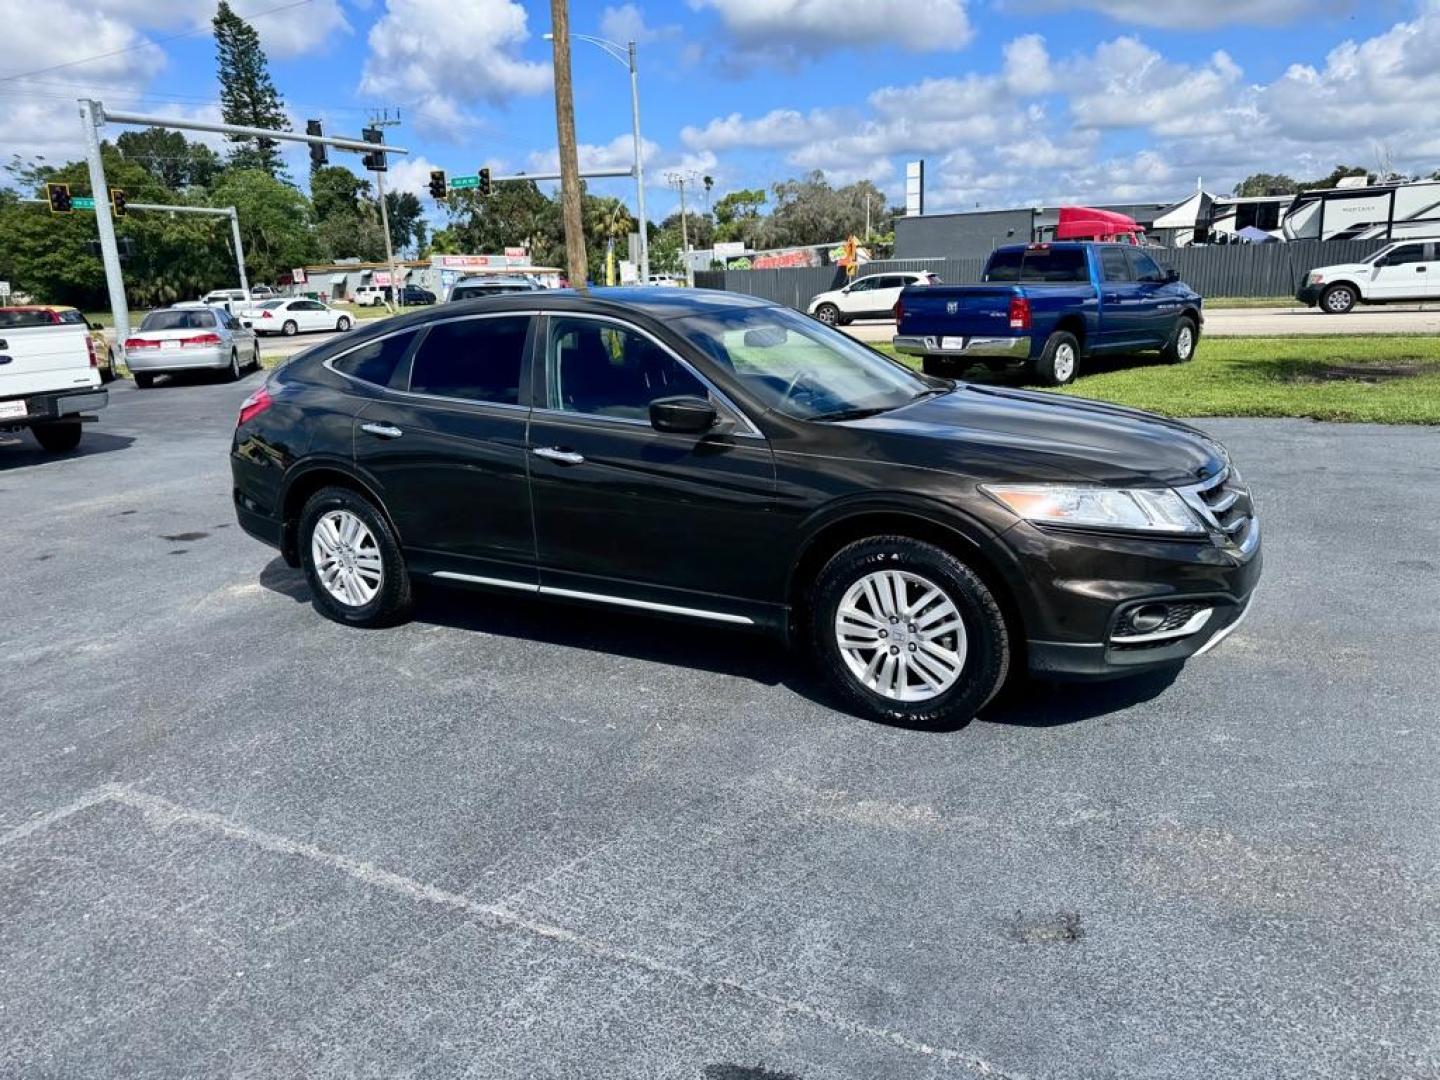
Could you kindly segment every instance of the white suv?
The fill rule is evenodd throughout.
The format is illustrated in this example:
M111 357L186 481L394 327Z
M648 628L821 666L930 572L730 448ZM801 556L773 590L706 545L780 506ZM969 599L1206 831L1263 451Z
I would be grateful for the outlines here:
M807 308L807 314L828 325L844 325L857 318L890 318L904 288L911 285L932 285L941 283L937 275L928 271L904 271L870 275L858 278L844 288L821 293L812 298Z
M1362 262L1321 267L1309 272L1295 295L1308 306L1318 306L1325 313L1343 314L1352 310L1357 303L1378 304L1398 302L1440 301L1440 239L1419 239L1398 242L1382 249Z

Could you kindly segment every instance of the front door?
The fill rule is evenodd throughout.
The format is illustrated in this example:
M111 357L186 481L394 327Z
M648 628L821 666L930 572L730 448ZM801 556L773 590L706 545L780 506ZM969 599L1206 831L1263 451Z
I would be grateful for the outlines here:
M1440 294L1432 291L1430 279L1433 251L1426 250L1433 246L1419 241L1397 246L1376 263L1366 299L1389 300L1420 299Z
M378 485L414 572L474 578L504 584L535 585L533 542L525 443L529 409L528 394L522 392L532 318L526 314L498 314L440 321L400 338L416 337L388 391L367 406L353 422L356 465Z
M1131 265L1132 275L1138 289L1134 312L1136 328L1143 347L1154 347L1167 342L1174 327L1176 302L1173 288L1167 283L1165 273L1151 256L1133 247L1122 248Z
M1133 266L1127 258L1125 249L1118 246L1105 246L1098 249L1101 281L1099 286L1102 308L1098 344L1102 349L1115 350L1141 347L1144 339L1141 286L1134 280Z
M734 622L759 603L778 603L761 582L776 549L773 460L767 443L738 412L669 349L646 331L610 317L549 316L544 371L530 430L532 492L541 590L633 606L675 608L700 617ZM651 400L678 395L709 397L728 427L706 436L655 431L647 418Z

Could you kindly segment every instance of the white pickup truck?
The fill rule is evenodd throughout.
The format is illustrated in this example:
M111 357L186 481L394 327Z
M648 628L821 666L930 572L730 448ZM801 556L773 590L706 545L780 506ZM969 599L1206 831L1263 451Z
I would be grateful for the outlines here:
M1331 314L1346 314L1359 303L1371 304L1440 301L1440 239L1415 239L1396 243L1384 248L1358 263L1326 266L1312 269L1302 281L1296 297L1306 304Z
M0 431L16 431L29 427L43 449L58 453L73 450L80 442L83 421L92 413L108 404L108 391L102 387L96 347L85 323L55 323L44 309L0 308Z

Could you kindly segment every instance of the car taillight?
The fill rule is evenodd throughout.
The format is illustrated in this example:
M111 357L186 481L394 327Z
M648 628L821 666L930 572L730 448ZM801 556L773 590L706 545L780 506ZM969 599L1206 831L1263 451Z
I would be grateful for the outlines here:
M265 386L262 386L245 399L241 406L237 422L237 427L244 424L267 409L274 403Z
M273 317L271 311L267 310L262 312L261 318L265 319L270 319Z
M894 318L897 325L903 320L904 310L903 298L897 300L894 306L893 311Z
M125 341L125 348L128 350L152 348L158 348L160 344L158 340L154 340L139 338L130 338Z
M1031 328L1031 310L1029 300L1022 296L1013 296L1010 301L1009 310L1009 325L1011 329L1022 330L1027 330Z
M182 346L212 346L221 344L221 339L218 334L208 333L181 339Z
M90 367L98 369L99 365L97 349L94 340L87 335L86 340Z

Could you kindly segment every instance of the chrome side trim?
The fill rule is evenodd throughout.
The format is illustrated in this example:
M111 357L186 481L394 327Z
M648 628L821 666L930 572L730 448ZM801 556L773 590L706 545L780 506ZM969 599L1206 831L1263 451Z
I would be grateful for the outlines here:
M469 583L513 589L533 593L539 593L538 584L468 574L450 571L437 571L430 575L437 578L461 581Z
M726 613L628 598L553 587L539 587L540 594L592 601L637 609L695 617L720 622L743 625L753 625L753 620L747 617Z
M1187 637L1199 631L1209 620L1214 613L1214 608L1205 608L1198 612L1182 626L1174 629L1145 634L1130 636L1112 635L1110 639L1111 644L1126 645L1141 644Z
M553 587L451 571L435 571L431 576L437 578L511 589L544 595L602 603L641 610L680 615L738 625L754 625L754 621L748 617L727 613L597 593Z
M1245 621L1254 605L1256 590L1252 592L1239 616L1231 623L1217 633L1193 655L1197 657L1205 655L1227 638Z

